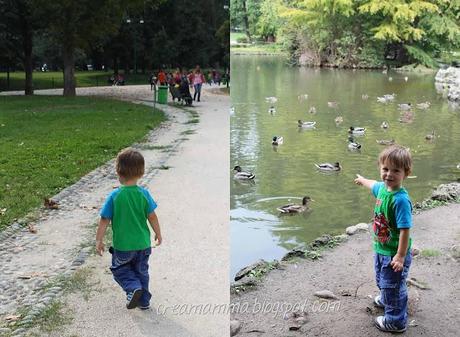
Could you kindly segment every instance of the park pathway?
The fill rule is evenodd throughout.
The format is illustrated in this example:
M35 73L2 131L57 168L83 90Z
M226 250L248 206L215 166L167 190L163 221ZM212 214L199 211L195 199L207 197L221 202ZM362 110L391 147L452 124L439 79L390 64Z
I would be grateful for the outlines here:
M229 324L228 315L223 308L229 303L228 281L229 255L229 232L228 227L229 211L229 97L206 89L202 102L187 110L171 106L161 106L170 119L150 133L146 142L134 144L146 158L146 173L140 184L149 188L159 206L157 210L164 239L163 245L154 249L150 262L151 274L152 310L125 310L123 293L114 282L109 271L110 254L106 253L102 258L92 255L95 225L100 207L106 196L118 183L114 170L113 160L92 172L54 197L60 207L56 210L38 210L33 223L38 230L36 234L31 233L20 223L0 234L0 257L3 261L0 267L0 316L4 322L6 316L15 314L22 308L28 308L16 322L16 328L0 322L0 335L26 336L35 322L58 297L65 302L63 311L73 318L71 323L54 332L54 336L229 336ZM83 88L77 90L79 95L103 95L145 104L152 105L151 92L147 86ZM86 276L85 283L92 285L82 293L65 294L59 280L63 276L73 278L76 272ZM38 93L52 94L60 92L45 90Z

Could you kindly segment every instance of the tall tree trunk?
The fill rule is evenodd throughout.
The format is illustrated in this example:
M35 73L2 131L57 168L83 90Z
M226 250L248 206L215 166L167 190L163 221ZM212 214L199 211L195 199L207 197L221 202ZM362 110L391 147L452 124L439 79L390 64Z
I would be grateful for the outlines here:
M62 50L63 54L63 61L64 67L63 71L64 79L64 87L63 96L76 96L76 92L75 69L74 48L70 45L64 45Z
M32 75L33 69L32 53L33 39L33 33L31 25L29 21L24 16L22 24L23 44L24 59L25 81L25 95L33 95L33 84L32 79L33 73Z
M246 0L244 0L242 1L243 9L243 20L245 28L245 31L248 38L249 42L252 42L252 39L251 34L249 28L249 22L247 8L246 4Z

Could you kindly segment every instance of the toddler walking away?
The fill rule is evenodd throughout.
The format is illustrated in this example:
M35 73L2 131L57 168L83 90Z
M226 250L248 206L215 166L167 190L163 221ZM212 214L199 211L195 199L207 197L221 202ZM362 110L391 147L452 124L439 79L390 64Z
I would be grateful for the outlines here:
M412 225L412 206L408 193L402 186L403 180L411 173L412 159L408 150L402 146L394 145L383 150L380 154L378 160L381 182L364 178L358 174L355 183L369 188L377 199L374 210L373 233L374 265L377 285L380 290L380 294L374 298L374 305L384 309L384 316L375 317L374 323L379 330L387 332L404 332L407 328L407 305L408 299L406 281L411 263L411 246L410 229Z
M112 255L111 271L115 280L126 293L128 310L138 307L143 310L149 309L151 296L149 289L148 259L151 253L151 246L150 231L147 224L147 220L152 228L158 245L162 242L160 227L155 211L157 205L148 191L137 185L138 180L143 176L145 163L143 156L137 150L127 149L118 154L116 162L116 171L122 186L112 191L107 198L100 212L100 220L96 235L96 251L100 256L104 251L103 239L107 226L112 222L113 243L109 250Z

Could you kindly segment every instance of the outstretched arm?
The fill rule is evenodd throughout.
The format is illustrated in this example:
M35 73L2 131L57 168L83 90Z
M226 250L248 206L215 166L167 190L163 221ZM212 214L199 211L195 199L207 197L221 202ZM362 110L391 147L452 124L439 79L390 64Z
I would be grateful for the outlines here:
M354 180L355 184L360 185L366 187L370 189L372 189L372 187L376 182L376 180L373 180L365 178L358 174L356 174L357 178Z
M162 241L162 237L159 223L158 218L155 212L149 213L148 220L155 234L155 238L157 242L158 245L161 245Z
M101 217L99 223L99 224L96 235L96 252L100 255L102 256L102 254L104 251L104 245L103 240L106 230L106 229L110 222L110 219L104 218Z

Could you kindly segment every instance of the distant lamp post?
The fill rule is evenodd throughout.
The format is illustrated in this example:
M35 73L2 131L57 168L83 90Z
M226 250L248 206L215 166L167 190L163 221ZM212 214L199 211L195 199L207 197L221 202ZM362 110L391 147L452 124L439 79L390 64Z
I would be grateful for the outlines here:
M135 36L133 37L134 51L134 73L137 74L137 36ZM144 20L142 19L141 18L138 22L140 25L144 24ZM128 18L126 21L127 24L131 24L132 20ZM136 32L135 28L132 29L134 30L136 34ZM137 23L135 22L133 22L133 23Z

